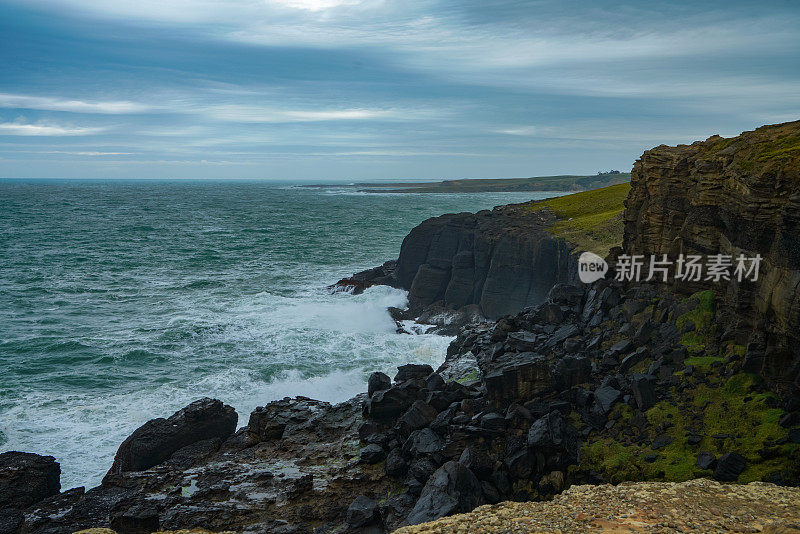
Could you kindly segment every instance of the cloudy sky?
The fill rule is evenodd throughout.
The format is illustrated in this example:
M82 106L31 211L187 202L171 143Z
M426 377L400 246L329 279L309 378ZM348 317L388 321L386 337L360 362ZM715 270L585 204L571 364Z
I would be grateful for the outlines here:
M169 178L241 178L339 180L529 176L617 169L627 171L640 152L656 144L690 142L717 133L728 136L768 123L800 119L800 4L796 0L651 2L638 1L391 0L0 0L0 177Z

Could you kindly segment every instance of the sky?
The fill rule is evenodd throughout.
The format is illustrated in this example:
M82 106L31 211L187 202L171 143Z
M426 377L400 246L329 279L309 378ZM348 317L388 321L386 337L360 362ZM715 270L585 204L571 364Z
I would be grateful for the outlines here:
M0 0L0 177L255 179L329 181L519 177L558 174L591 174L611 168L627 172L645 149L661 144L689 143L714 135L733 136L761 125L800 119L800 2L794 0L737 1L469 0Z

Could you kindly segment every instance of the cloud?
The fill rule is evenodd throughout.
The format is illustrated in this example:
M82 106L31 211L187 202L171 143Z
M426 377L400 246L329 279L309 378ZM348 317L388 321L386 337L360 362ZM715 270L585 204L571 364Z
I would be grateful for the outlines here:
M90 156L100 156L123 155L133 155L133 152L110 152L88 151L42 151L36 152L42 154L63 154L67 155Z
M404 111L388 109L364 109L360 108L344 109L300 110L285 110L255 106L237 105L220 105L206 108L205 113L216 120L233 122L250 123L291 123L362 120L401 120L420 116L421 111Z
M27 136L80 136L97 134L107 130L107 128L91 127L74 127L39 124L27 124L15 122L16 123L0 123L0 135Z
M83 113L112 114L122 114L139 113L151 110L150 106L128 101L104 101L90 102L60 98L0 93L0 108L29 109Z

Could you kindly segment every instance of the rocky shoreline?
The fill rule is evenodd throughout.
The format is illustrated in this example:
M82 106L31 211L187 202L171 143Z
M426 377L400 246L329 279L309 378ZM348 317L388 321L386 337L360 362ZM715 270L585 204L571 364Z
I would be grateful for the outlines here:
M399 259L338 283L356 292L378 283L409 289L409 310L390 310L398 322L415 317L444 333L457 334L441 367L413 364L401 366L394 377L373 372L366 392L338 406L301 397L283 399L253 410L245 427L236 430L239 414L218 400L200 399L166 419L150 420L124 441L100 487L60 492L60 468L53 458L14 452L0 454L0 533L65 533L93 527L110 527L123 534L197 528L217 531L296 533L380 533L505 501L546 501L572 485L649 481L680 482L704 477L727 483L760 481L797 486L800 480L800 362L795 326L799 319L793 280L800 280L800 261L795 245L800 209L800 162L793 151L763 158L800 135L800 122L759 129L732 140L712 139L686 147L656 147L636 163L626 207L624 243L608 256L612 264L624 254L721 253L762 254L768 269L758 282L677 285L600 280L591 284L574 284L576 247L549 232L555 212L515 208L444 216L424 222L404 240Z

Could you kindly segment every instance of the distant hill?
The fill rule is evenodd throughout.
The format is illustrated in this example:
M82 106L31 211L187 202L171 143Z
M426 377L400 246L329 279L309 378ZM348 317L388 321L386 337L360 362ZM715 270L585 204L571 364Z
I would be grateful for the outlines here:
M552 191L580 191L599 188L629 182L631 173L604 173L595 175L564 175L521 178L489 179L468 179L446 180L438 182L401 182L380 184L368 183L358 183L350 186L364 192L425 193L488 192Z

